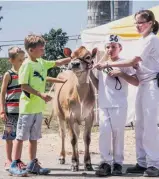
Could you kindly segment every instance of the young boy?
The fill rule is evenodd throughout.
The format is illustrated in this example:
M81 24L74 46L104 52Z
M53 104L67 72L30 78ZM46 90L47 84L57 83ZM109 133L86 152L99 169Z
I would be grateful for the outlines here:
M5 165L5 170L9 170L10 165L12 161L12 152L13 140L15 139L16 135L16 130L19 113L19 100L21 92L21 89L19 84L18 83L18 72L20 67L24 60L24 58L25 52L21 49L18 47L11 47L8 51L9 61L12 65L11 69L7 71L4 75L1 88L0 105L1 103L0 116L1 118L4 122L4 129L2 137L2 139L6 140L6 151L7 159ZM25 167L25 166L21 160L19 160L19 164L21 167Z
M120 175L122 175L122 165L124 157L123 155L124 145L124 129L127 116L127 103L128 87L128 83L137 86L139 82L136 76L133 68L105 68L104 70L99 72L98 102L99 104L99 133L100 131L99 140L99 148L101 156L101 163L96 173L97 176ZM113 61L118 61L122 60L119 56L120 51L122 50L122 47L119 36L111 35L105 40L105 48L106 52L105 56L108 58L104 60ZM94 67L100 70L98 64L103 63L101 62L95 65ZM111 165L113 162L113 170L111 173ZM112 149L111 149L111 142L112 144Z
M56 66L60 66L69 63L71 60L70 56L69 58L62 59L55 61L44 61L41 57L44 53L45 44L45 40L41 36L35 35L30 35L25 38L24 46L29 56L25 61L21 67L19 73L19 83L22 89L22 93L20 99L20 115L18 120L17 129L17 135L15 143L13 159L14 159L9 170L12 175L19 176L25 176L29 173L44 175L50 173L50 170L46 168L42 168L39 164L37 157L36 159L37 145L37 140L41 138L42 113L44 106L45 102L49 102L52 98L44 92L47 73L48 69ZM18 164L18 162L21 157L23 141L28 140L29 138L29 156L30 162L28 165L26 170L21 169Z

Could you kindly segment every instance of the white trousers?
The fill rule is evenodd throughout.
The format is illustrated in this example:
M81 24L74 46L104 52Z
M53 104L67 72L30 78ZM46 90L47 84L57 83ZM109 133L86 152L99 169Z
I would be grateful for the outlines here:
M107 108L99 109L99 149L101 157L101 163L105 162L111 165L113 163L117 163L121 165L122 165L124 158L123 151L124 153L124 129L127 116L127 108L120 108L116 107L118 108Z
M136 123L135 127L136 137L136 147L137 161L140 166L147 167L153 166L159 169L159 130L157 126L159 115L159 87L157 87L157 80L153 80L151 81L146 83L139 86L137 94L136 103Z

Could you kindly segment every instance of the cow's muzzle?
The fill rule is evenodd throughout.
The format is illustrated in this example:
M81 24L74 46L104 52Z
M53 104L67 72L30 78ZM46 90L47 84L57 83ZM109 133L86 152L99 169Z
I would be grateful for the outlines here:
M79 68L80 66L80 62L71 62L72 68Z
M72 61L74 62L70 62L68 66L69 71L70 70L75 69L79 69L80 67L80 62L76 61Z

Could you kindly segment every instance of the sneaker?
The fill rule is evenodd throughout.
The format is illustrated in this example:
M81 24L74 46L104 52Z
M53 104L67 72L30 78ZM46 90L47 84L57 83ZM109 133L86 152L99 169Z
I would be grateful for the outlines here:
M144 172L143 176L146 177L155 177L159 176L159 169L155 168L157 167L150 166L152 167L148 167L146 171Z
M144 170L145 172L147 168L143 167L138 164L137 164L133 167L128 167L126 171L126 173L134 173L143 174L144 172Z
M112 175L117 176L121 176L122 174L122 166L119 164L115 163L113 166L113 168Z
M110 165L106 163L102 163L101 166L100 164L98 170L96 170L95 175L98 176L110 176L111 174L111 166Z
M27 172L34 174L45 175L49 174L51 171L50 170L46 168L42 168L39 163L37 159L35 159L31 161L28 165L26 171L27 169Z
M19 160L14 160L11 164L9 171L9 172L12 176L23 177L27 176L28 172L27 174L27 171L21 168L21 164L20 164Z
M11 164L11 162L7 161L9 162L5 162L4 169L7 171L9 171Z
M25 170L27 167L26 163L25 165L20 159L16 161L18 161L18 164L22 170Z

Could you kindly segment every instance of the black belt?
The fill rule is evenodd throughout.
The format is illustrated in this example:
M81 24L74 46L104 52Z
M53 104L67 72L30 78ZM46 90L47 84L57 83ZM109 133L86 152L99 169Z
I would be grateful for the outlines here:
M118 90L120 90L122 87L122 85L118 77L115 77L116 81L115 89ZM114 69L111 67L106 67L107 71L104 69L103 68L103 72L107 73L107 74ZM117 88L118 84L120 85L119 88Z
M152 79L154 80L157 80L157 85L159 88L159 73L157 73L156 78Z

